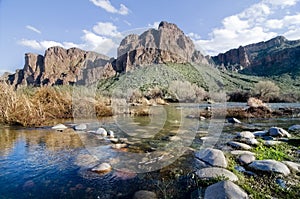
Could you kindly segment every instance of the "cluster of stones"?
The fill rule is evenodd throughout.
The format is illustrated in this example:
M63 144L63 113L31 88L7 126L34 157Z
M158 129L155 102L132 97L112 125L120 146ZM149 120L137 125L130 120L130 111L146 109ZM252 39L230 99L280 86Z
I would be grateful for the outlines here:
M238 132L232 141L227 143L230 147L230 154L236 157L238 164L233 168L236 170L250 176L258 176L258 173L263 172L276 173L285 176L290 175L291 171L300 172L300 164L295 162L287 161L278 161L269 159L263 160L256 160L255 154L249 150L261 143L256 139L261 137L264 145L269 146L287 141L291 136L291 134L282 128L277 127L273 127L265 131L258 131L254 132L246 131ZM212 185L207 187L206 189L204 198L249 198L246 192L234 183L239 180L237 176L226 168L228 167L228 163L223 151L211 148L205 148L195 153L196 160L201 168L195 172L200 179L218 179L219 176L221 181ZM287 130L292 131L300 131L300 125L294 125ZM279 179L284 182L280 177ZM283 188L285 188L283 183ZM281 184L277 183L281 186ZM221 180L226 179L228 180Z

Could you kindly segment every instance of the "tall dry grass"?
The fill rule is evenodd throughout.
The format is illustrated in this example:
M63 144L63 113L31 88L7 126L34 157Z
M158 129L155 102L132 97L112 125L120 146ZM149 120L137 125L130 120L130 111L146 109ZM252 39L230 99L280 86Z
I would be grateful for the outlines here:
M112 109L107 105L111 102L107 99L97 95L93 97L85 95L83 99L79 93L83 93L77 88L63 86L59 87L24 88L22 89L16 90L11 86L1 82L0 87L0 122L3 123L12 125L33 126L38 126L50 124L55 120L60 119L72 119L74 116L82 118L112 116ZM89 91L85 92L89 94Z

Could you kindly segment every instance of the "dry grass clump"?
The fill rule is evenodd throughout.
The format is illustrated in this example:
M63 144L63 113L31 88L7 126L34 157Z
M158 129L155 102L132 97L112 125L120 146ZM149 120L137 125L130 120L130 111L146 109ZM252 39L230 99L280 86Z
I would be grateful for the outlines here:
M252 97L248 99L247 104L249 107L253 107L255 108L262 107L266 107L268 106L264 103L263 102L262 100Z
M81 98L78 91L74 92L72 87L54 87L26 88L15 91L13 87L4 83L0 83L0 122L6 124L28 126L39 126L49 124L58 119L70 119L74 117L86 118L110 116L112 115L112 109L107 105L110 104L110 100L96 96L88 96Z

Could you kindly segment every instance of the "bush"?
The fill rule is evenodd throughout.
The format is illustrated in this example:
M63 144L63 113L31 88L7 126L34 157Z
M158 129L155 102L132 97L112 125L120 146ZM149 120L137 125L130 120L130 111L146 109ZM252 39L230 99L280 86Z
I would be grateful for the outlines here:
M271 100L270 99L278 97L279 95L280 88L274 83L270 81L258 81L260 82L256 83L252 91L255 96L262 100L267 102Z

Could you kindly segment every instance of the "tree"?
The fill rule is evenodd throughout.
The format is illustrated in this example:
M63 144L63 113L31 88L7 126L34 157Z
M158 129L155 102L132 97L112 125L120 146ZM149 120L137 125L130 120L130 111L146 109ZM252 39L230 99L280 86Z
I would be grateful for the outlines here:
M269 101L271 98L278 97L280 89L274 82L270 81L258 81L260 82L256 83L252 91L253 92L255 96L264 101Z

